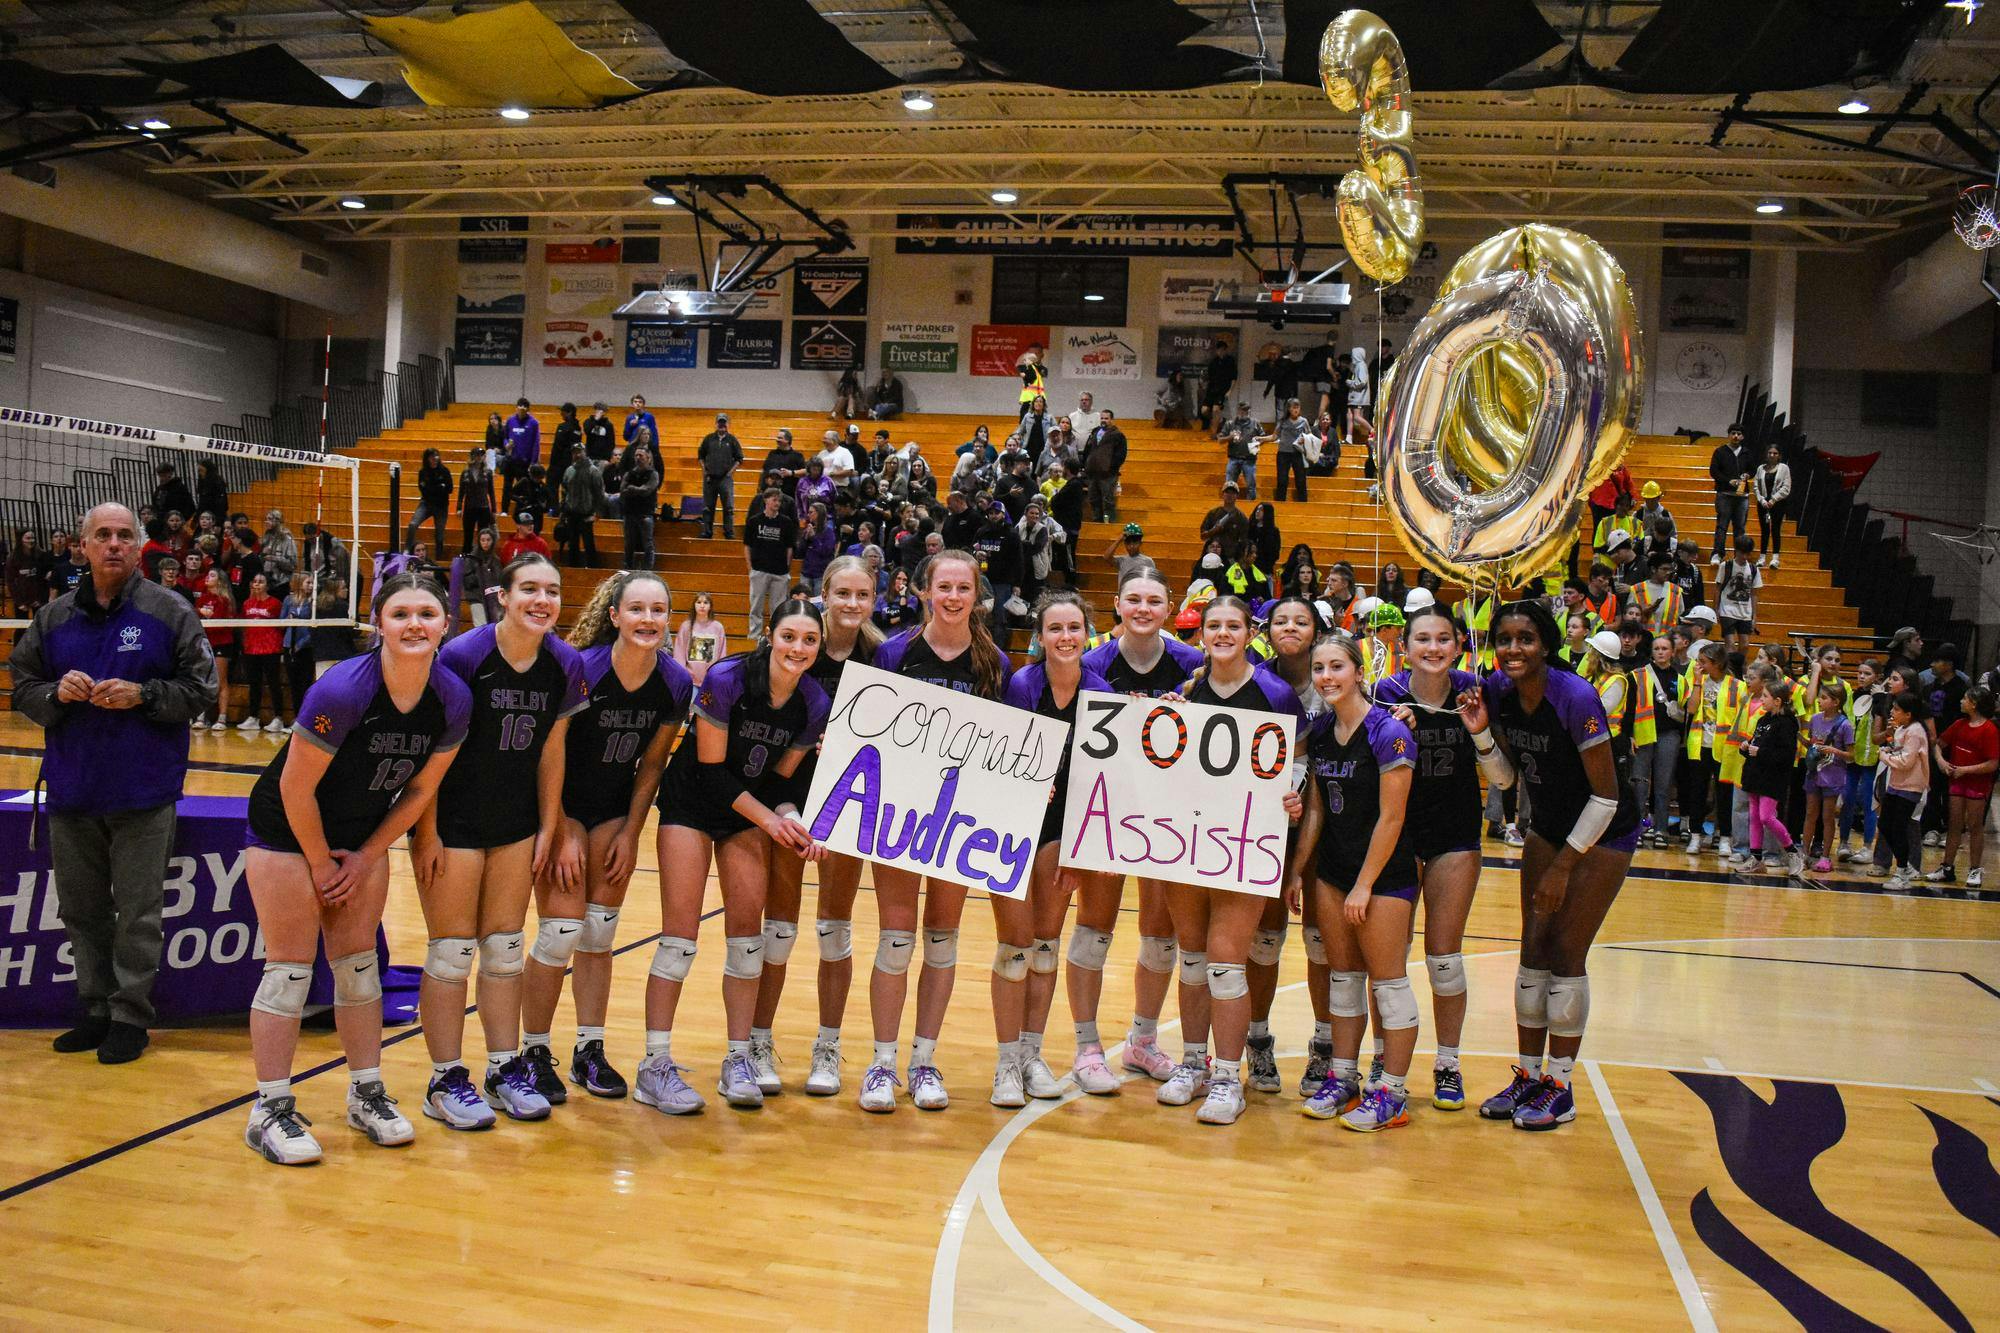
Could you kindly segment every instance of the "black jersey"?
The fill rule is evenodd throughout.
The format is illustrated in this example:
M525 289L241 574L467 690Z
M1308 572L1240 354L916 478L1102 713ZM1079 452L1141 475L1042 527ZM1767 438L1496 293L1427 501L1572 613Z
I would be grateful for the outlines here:
M914 629L888 639L876 649L872 663L877 668L961 693L983 694L978 685L971 648L948 660L940 658L924 637L921 629ZM1006 656L1002 654L1000 687L987 697L998 699L1003 695L1012 667Z
M588 828L628 813L641 758L662 728L677 728L686 716L694 687L688 671L665 652L656 652L656 665L636 690L627 691L612 663L614 645L602 644L582 651L584 678L589 693L587 707L573 719L567 733L564 812Z
M762 796L771 789L777 767L788 750L810 752L818 740L830 711L830 696L807 674L784 704L774 706L767 695L747 691L743 677L746 657L730 657L710 668L692 704L695 716L725 731L729 742L722 767L746 789ZM750 827L732 808L734 795L717 782L703 782L698 737L685 741L676 752L656 802L666 821L697 828L719 838Z
M1543 702L1530 714L1523 709L1514 681L1497 671L1488 676L1486 686L1494 723L1504 741L1529 799L1531 829L1549 843L1560 847L1568 838L1592 794L1581 752L1611 740L1607 717L1595 687L1570 671L1551 669L1546 672ZM1618 809L1599 844L1608 843L1632 832L1640 823L1634 792L1620 764Z
M464 753L447 774L437 799L437 825L445 845L470 849L501 846L533 836L540 824L537 790L539 761L551 727L587 706L588 696L580 653L553 635L545 636L528 670L516 671L497 647L497 625L486 625L451 639L439 653L438 662L468 685L472 696L472 715Z
M378 829L399 792L434 754L455 749L465 739L471 706L470 692L456 676L435 666L419 701L406 713L398 710L384 682L378 650L338 663L308 688L298 707L298 723L281 750L256 781L249 802L249 844L294 853L301 851L284 807L281 779L293 743L306 743L326 751L334 757L314 790L323 832L329 850L356 851Z
M1200 667L1203 659L1199 650L1168 635L1160 635L1161 655L1150 671L1141 672L1125 659L1120 647L1121 639L1114 638L1089 650L1083 657L1083 666L1106 680L1114 692L1158 697L1174 691Z
M1113 692L1103 678L1086 667L1082 669L1077 690L1065 707L1056 704L1044 664L1037 662L1022 669L1010 679L1002 701L1008 705L1055 719L1073 727L1081 694L1086 691ZM1052 787L1050 799L1037 845L1043 845L1060 839L1067 800L1067 783L1069 771L1069 751L1066 739L1062 759Z
M1320 880L1343 891L1351 889L1363 866L1381 813L1380 775L1399 767L1415 767L1417 743L1409 730L1385 709L1373 706L1343 743L1338 737L1338 719L1331 709L1314 720L1306 745L1312 775L1319 788L1325 812L1316 847L1316 872ZM1390 895L1416 886L1418 875L1411 827L1407 814L1398 841L1372 889ZM1416 806L1414 791L1409 804Z
M1208 673L1184 682L1178 692L1189 702L1240 710L1273 713L1293 719L1295 738L1304 731L1307 721L1304 709L1294 688L1267 668L1260 665L1252 668L1249 678L1228 694L1220 693Z
M1400 671L1377 682L1375 700L1386 706L1408 703L1414 715L1412 730L1417 744L1417 761L1407 817L1418 856L1426 859L1455 851L1478 849L1484 801L1477 766L1477 751L1454 702L1464 690L1480 688L1480 678L1468 672L1450 669L1446 701L1442 712L1416 704L1410 689L1411 672Z

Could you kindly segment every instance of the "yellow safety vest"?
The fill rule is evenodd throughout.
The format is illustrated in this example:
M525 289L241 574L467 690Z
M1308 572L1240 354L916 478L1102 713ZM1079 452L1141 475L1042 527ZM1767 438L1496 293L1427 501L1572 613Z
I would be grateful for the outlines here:
M1459 660L1459 669L1477 673L1493 670L1496 662L1490 635L1495 599L1491 596L1476 604L1473 597L1469 595L1455 607L1455 616L1468 633L1477 638L1477 652L1475 656L1470 644Z
M1670 582L1661 596L1655 601L1649 589L1649 584L1642 582L1633 588L1632 595L1643 616L1647 630L1656 635L1666 633L1679 623L1685 604L1685 594L1679 586Z
M1621 518L1614 514L1608 515L1597 523L1594 530L1593 543L1594 548L1601 551L1606 545L1612 531L1625 531L1636 544L1644 529L1637 514L1632 513Z
M1713 715L1707 713L1705 679L1696 678L1693 668L1683 680L1682 703L1688 723L1685 741L1687 756L1692 759L1701 758L1705 725L1712 725L1714 738L1712 756L1720 763L1720 780L1735 785L1740 779L1743 761L1741 746L1749 733L1739 730L1739 723L1745 711L1745 686L1740 679L1726 675L1720 682Z
M1043 363L1037 362L1031 367L1033 378L1031 383L1024 383L1020 393L1019 402L1024 405L1030 404L1038 396L1045 396L1046 370Z
M1378 682L1401 671L1404 666L1405 656L1401 645L1391 646L1377 639L1371 638L1364 642L1366 665L1364 669L1364 678L1371 687Z
M1655 692L1660 686L1656 669L1649 662L1632 675L1633 688L1636 693L1634 706L1633 742L1635 746L1651 745L1657 742L1657 722L1654 699Z

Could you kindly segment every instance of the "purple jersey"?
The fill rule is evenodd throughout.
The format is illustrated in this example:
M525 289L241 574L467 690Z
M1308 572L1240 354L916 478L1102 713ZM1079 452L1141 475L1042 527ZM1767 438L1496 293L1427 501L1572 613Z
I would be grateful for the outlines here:
M1010 706L1039 714L1074 726L1079 697L1085 691L1115 693L1104 678L1086 666L1082 669L1077 689L1066 706L1057 707L1048 682L1045 664L1037 661L1015 673L1008 682L1002 701ZM1068 741L1065 736L1063 757L1052 787L1039 844L1058 840L1066 807L1069 758Z
M655 653L655 667L635 690L627 690L612 664L614 645L603 643L581 653L588 705L571 723L567 733L564 809L588 828L628 812L641 757L662 728L677 728L687 714L694 687L688 671L664 651Z
M940 658L919 629L912 629L884 641L876 650L871 664L877 668L961 693L981 694L970 648L949 660ZM988 697L1000 698L1012 673L1011 662L1002 653L1000 690Z
M1206 673L1182 683L1178 691L1189 702L1244 710L1274 713L1294 719L1294 738L1303 734L1309 720L1294 688L1266 666L1254 666L1248 678L1226 695L1218 691L1212 677Z
M486 625L451 639L439 653L438 664L470 686L473 718L466 738L466 755L447 774L438 797L438 827L446 846L479 848L505 845L533 835L539 825L537 793L539 760L553 724L584 709L590 697L579 652L552 634L544 637L526 671L517 671L497 647L497 625Z
M1837 713L1831 717L1815 711L1807 723L1810 740L1815 744L1827 746L1833 749L1851 751L1854 743L1853 726L1844 715ZM1824 792L1842 790L1846 784L1848 761L1819 751L1809 751L1806 762L1809 766L1807 784L1809 789Z
M383 680L379 650L335 664L307 690L298 708L298 722L283 748L256 781L248 806L252 844L283 851L300 851L284 807L281 780L292 743L307 743L333 757L314 792L328 849L357 850L379 827L400 791L432 755L456 749L466 737L471 710L471 693L460 679L434 664L423 695L407 713L398 710Z
M820 737L830 711L830 698L810 674L801 677L791 697L782 706L773 706L767 695L755 695L745 688L744 672L748 657L739 656L726 659L709 669L692 705L695 716L724 730L729 740L725 765L753 791L789 749L810 753ZM698 764L698 746L684 743L676 754L675 768Z
M1418 744L1411 731L1385 709L1373 706L1343 742L1338 736L1339 720L1331 709L1314 720L1304 746L1313 779L1321 795L1324 816L1316 847L1317 878L1342 891L1352 888L1362 868L1381 813L1381 775L1397 768L1415 768ZM1372 888L1387 894L1409 889L1418 882L1411 824L1406 817L1396 845Z
M1530 800L1530 827L1547 842L1558 847L1567 840L1592 794L1581 753L1610 741L1609 723L1595 687L1570 671L1550 667L1545 674L1544 698L1532 713L1525 711L1513 681L1497 669L1485 679L1490 714ZM1617 811L1600 841L1610 843L1637 828L1639 816L1630 782L1620 776Z
M1123 637L1115 638L1087 651L1083 658L1084 668L1103 677L1114 692L1158 697L1174 691L1202 665L1203 657L1199 650L1166 634L1157 636L1162 650L1157 662L1147 671L1140 671L1122 654Z

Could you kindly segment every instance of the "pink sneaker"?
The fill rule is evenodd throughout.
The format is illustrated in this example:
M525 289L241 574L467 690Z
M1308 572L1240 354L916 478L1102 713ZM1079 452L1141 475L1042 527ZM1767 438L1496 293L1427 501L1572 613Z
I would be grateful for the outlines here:
M1073 1074L1078 1087L1090 1096L1115 1096L1119 1091L1119 1078L1109 1067L1101 1046L1091 1046L1078 1051L1073 1064Z
M1831 860L1825 857L1821 857L1814 864L1814 872L1820 874L1825 874L1831 872L1832 866Z
M1127 1070L1147 1075L1158 1082L1167 1082L1178 1063L1160 1050L1155 1039L1140 1039L1129 1035L1123 1048L1122 1063Z

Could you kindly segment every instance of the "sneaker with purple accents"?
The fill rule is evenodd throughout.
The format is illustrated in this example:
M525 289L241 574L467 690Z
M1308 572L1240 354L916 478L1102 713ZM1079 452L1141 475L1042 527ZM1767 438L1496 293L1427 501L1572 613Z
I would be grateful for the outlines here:
M764 1094L758 1083L756 1068L749 1054L739 1051L726 1056L719 1070L717 1090L729 1105L742 1109L758 1109L764 1105Z
M1208 1058L1202 1058L1199 1063L1189 1059L1176 1066L1168 1080L1155 1092L1158 1104L1173 1106L1184 1106L1207 1094L1211 1085L1211 1067Z
M1311 1097L1319 1090L1331 1071L1332 1053L1331 1043L1315 1040L1310 1043L1307 1064L1300 1083L1298 1094L1302 1099Z
M443 1075L433 1078L428 1085L422 1113L454 1130L484 1130L494 1125L496 1118L491 1107L473 1086L468 1072L463 1065L455 1065Z
M1497 1120L1511 1120L1517 1110L1539 1091L1542 1080L1529 1074L1519 1065L1513 1067L1513 1078L1507 1088L1487 1099L1480 1106L1479 1113L1482 1118Z
M859 1095L859 1105L865 1111L880 1114L892 1113L896 1107L896 1090L901 1084L892 1066L873 1063L864 1074Z
M940 1071L934 1066L912 1064L908 1071L908 1086L913 1103L919 1110L940 1111L949 1107L949 1098Z
M1547 1131L1574 1120L1576 1113L1573 1095L1570 1087L1545 1076L1535 1094L1514 1112L1512 1122L1516 1129L1532 1131Z
M673 1063L669 1057L648 1057L639 1065L633 1096L640 1104L650 1106L667 1115L687 1115L702 1112L706 1101L682 1078L687 1068Z
M537 1121L548 1117L551 1110L550 1102L537 1090L535 1070L524 1057L517 1054L496 1069L489 1069L484 1081L484 1090L488 1099L510 1118L520 1121Z
M1345 1128L1359 1132L1374 1132L1408 1125L1410 1121L1406 1097L1397 1095L1385 1085L1378 1085L1364 1096L1356 1106L1341 1116L1339 1122Z
M529 1067L531 1080L536 1091L552 1106L567 1103L567 1090L558 1072L555 1059L550 1048L542 1043L523 1048L522 1055Z
M1341 1078L1330 1075L1321 1081L1318 1089L1301 1104L1301 1113L1309 1118L1324 1120L1335 1118L1354 1108L1360 1102L1360 1087L1358 1078Z
M579 1044L573 1051L570 1075L571 1081L596 1097L614 1099L626 1097L629 1089L624 1077L606 1058L601 1039L592 1039Z

